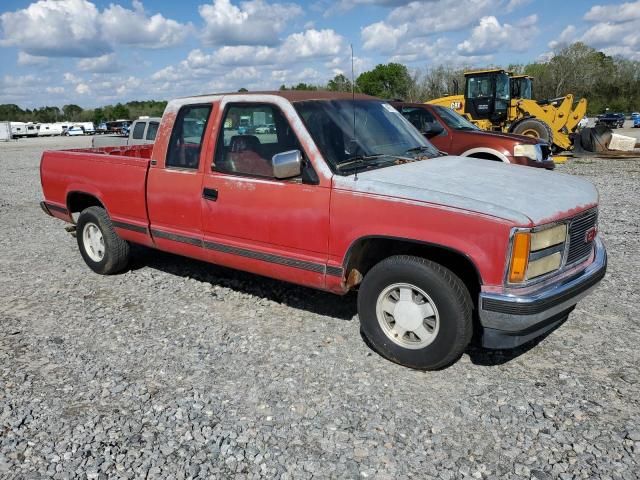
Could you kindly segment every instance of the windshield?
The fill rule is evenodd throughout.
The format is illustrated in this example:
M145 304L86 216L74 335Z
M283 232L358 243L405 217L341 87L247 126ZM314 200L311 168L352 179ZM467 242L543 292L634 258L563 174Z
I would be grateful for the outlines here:
M464 117L450 109L442 106L435 106L436 110L438 114L445 123L451 128L457 130L478 130L480 129L473 124Z
M314 141L334 172L342 174L351 174L353 169L362 169L380 167L412 160L439 156L437 149L426 140L399 112L387 103L371 100L313 100L294 103L297 111L302 118Z

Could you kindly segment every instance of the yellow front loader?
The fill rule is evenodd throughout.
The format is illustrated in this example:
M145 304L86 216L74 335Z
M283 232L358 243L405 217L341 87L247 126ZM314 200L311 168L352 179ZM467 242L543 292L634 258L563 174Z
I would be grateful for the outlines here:
M500 131L531 136L548 142L556 151L570 149L572 145L570 134L575 131L579 122L586 113L587 105L586 99L580 99L574 107L574 97L570 95L549 101L541 102L532 99L532 78L525 75L511 75L503 69L476 71L465 73L465 88L464 95L447 96L429 101L427 103L446 106L465 116L480 128L485 130Z

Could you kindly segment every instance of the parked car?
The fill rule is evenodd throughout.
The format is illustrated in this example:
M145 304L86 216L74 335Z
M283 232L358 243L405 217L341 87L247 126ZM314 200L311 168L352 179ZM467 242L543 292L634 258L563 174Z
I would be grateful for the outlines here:
M392 102L393 106L419 130L433 144L440 150L449 154L518 164L549 169L555 168L549 145L541 140L526 136L489 132L481 130L465 118L454 111L444 106L414 103Z
M255 133L260 134L266 134L271 133L271 130L269 126L267 125L260 125L255 128Z
M511 348L547 333L564 322L576 304L603 278L606 270L606 250L597 233L598 192L585 178L472 158L443 156L389 104L372 97L334 92L287 91L268 93L237 93L183 98L169 102L155 143L101 150L83 149L43 152L40 168L44 212L73 224L80 253L90 269L100 274L114 274L126 268L133 243L344 295L351 290L358 290L358 314L363 333L375 350L390 360L413 368L432 369L452 364L464 352L475 333L485 348ZM276 130L274 141L262 143L255 135L241 135L223 128L229 118L251 115L258 110L273 117ZM200 129L185 136L186 126Z
M85 134L84 129L78 125L74 125L69 127L63 132L63 135L68 136L80 136Z
M152 118L147 117L135 121L131 128L126 127L127 134L115 135L106 135L94 136L92 139L92 147L96 148L103 147L120 146L135 145L152 144L155 140L161 119L156 117Z
M598 116L596 121L596 125L604 125L608 127L613 129L618 128L622 128L624 125L625 118L623 114L613 113L609 113Z
M634 117L633 122L633 128L640 128L640 115Z

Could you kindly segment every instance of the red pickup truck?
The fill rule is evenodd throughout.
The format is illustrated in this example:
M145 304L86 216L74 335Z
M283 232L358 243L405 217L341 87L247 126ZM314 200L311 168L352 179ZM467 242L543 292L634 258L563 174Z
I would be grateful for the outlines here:
M44 152L41 162L42 208L48 214L74 224L80 253L92 271L110 275L126 268L130 244L139 244L340 294L357 288L359 317L363 332L377 351L389 359L409 367L425 369L442 368L458 359L475 334L486 348L516 347L561 325L575 305L606 273L606 251L597 234L598 192L590 182L568 175L470 158L444 157L395 109L384 101L362 95L296 91L292 92L224 94L178 99L168 104L154 145ZM248 129L253 125L274 125L274 129Z

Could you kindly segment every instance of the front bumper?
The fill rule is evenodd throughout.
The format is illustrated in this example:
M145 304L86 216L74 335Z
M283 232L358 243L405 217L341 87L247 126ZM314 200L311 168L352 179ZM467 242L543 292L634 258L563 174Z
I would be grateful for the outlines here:
M593 289L605 275L607 264L606 248L599 237L594 242L594 261L583 270L570 278L547 285L532 293L523 295L510 294L499 294L484 292L480 293L479 304L479 316L482 327L482 346L489 348L514 348L552 330L564 322L575 305Z

